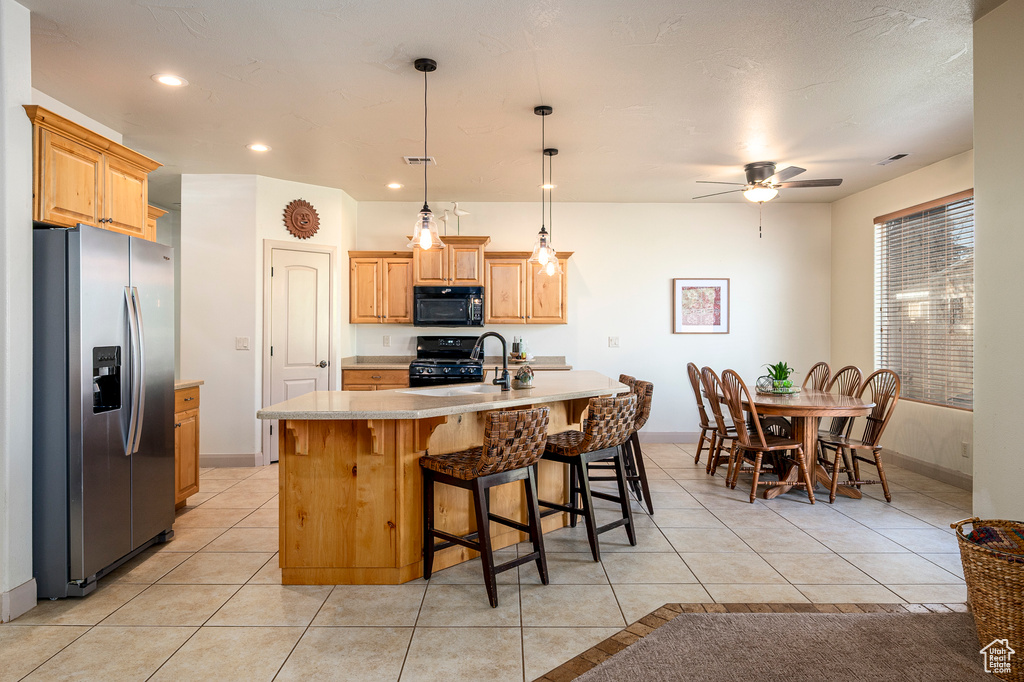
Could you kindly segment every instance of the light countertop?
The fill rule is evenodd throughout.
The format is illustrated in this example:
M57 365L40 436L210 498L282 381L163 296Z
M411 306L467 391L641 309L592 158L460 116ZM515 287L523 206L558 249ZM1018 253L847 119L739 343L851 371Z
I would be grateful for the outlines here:
M204 384L204 380L175 380L175 390L178 390L196 387L200 386Z
M509 408L528 405L604 396L626 392L628 387L593 370L544 373L534 377L534 388L500 392L470 393L476 386L488 391L499 388L489 384L462 384L445 387L439 387L369 391L317 391L265 408L257 412L258 419L323 420L385 419L416 419ZM423 392L440 390L452 393L440 396Z
M343 370L348 369L384 370L395 369L407 369L410 363L415 360L415 356L355 356L342 359L341 366ZM537 356L532 360L526 363L537 371L560 370L571 370L572 366L567 364L564 356ZM502 365L500 356L486 356L483 363L485 368ZM514 367L518 367L519 363L509 363L510 370Z

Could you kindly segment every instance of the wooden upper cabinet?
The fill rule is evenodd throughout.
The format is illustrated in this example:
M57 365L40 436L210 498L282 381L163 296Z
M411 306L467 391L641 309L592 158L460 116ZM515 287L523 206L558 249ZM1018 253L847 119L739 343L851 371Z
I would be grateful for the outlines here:
M145 238L155 242L157 231L157 220L168 212L167 211L152 205L149 205L147 210L146 229L146 234Z
M542 273L539 265L528 262L529 252L488 252L485 261L485 282L486 324L510 323L543 324L567 324L567 275L568 259L573 252L561 252L557 255L563 271L561 275L550 276Z
M414 286L482 286L484 275L484 248L490 241L490 237L472 236L446 236L441 238L445 244L444 248L424 250L418 247L414 247Z
M352 257L350 261L350 323L379 323L381 320L380 303L382 259L369 257Z
M409 253L391 252L350 252L350 323L361 323L412 324L413 289L413 259Z
M147 230L148 198L148 173L162 165L151 159L38 106L26 104L25 109L33 124L33 220L71 227L83 223L155 241L155 230Z
M34 219L61 225L73 226L79 223L96 224L102 216L103 154L64 136L45 130L38 130L36 165L50 171L42 174L37 171L34 181Z
M409 258L382 258L383 286L381 301L381 306L384 323L397 324L413 324L413 261Z
M130 235L155 240L155 234L147 237L148 197L148 172L140 169L133 165L116 158L108 156L105 163L104 184L104 212L107 219L103 226L108 229Z
M509 323L526 323L526 312L527 264L524 258L494 258L488 257L485 261L485 282L486 324Z
M528 303L527 318L527 324L567 324L567 279L566 275L567 259L559 257L559 263L562 270L562 274L548 275L543 273L540 265L535 263L527 263L529 270L527 282L527 299Z

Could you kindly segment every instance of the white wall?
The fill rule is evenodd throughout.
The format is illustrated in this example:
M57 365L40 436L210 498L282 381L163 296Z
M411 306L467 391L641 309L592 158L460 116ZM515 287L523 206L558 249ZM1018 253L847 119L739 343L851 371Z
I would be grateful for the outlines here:
M764 239L758 239L758 208L750 204L627 204L555 203L553 241L558 250L576 252L569 263L569 323L565 325L496 325L491 327L511 341L512 335L524 335L535 355L564 355L574 368L598 370L612 377L624 372L656 383L651 419L645 429L649 435L697 432L697 414L685 367L689 360L721 370L734 367L750 382L763 373L761 365L783 359L804 371L829 352L829 280L830 238L828 205L775 203L764 206ZM672 279L678 277L727 277L731 279L731 333L727 335L676 335L671 333ZM490 235L489 250L530 251L539 227L539 205L532 203L459 203L473 214L462 219L462 234ZM403 250L419 207L416 203L359 202L359 250ZM400 325L356 325L359 355L414 355L416 334L453 332ZM620 336L620 349L608 348L608 336ZM392 346L384 349L381 336L392 335ZM496 345L486 352L497 355Z
M974 33L975 75L976 277L975 410L974 512L981 517L1024 520L1024 458L1013 430L1024 408L1024 366L1020 351L1024 328L1024 306L1019 302L1024 283L1021 255L1024 251L1024 221L1021 217L1020 164L1024 154L1021 111L1024 100L1024 43L1021 39L1021 28L1024 24L1024 0L1010 0L976 22Z
M320 216L320 231L302 244L329 244L338 248L338 270L335 274L335 301L346 300L345 314L337 307L333 331L336 341L332 361L335 385L340 386L340 358L353 352L347 320L347 277L343 287L341 275L348 272L345 251L352 245L354 229L355 203L341 190L249 175L187 175L182 176L181 211L181 276L180 379L202 379L201 455L251 456L261 453L260 424L254 414L262 406L263 354L263 286L264 240L295 241L283 226L283 210L290 201L301 198L313 204ZM249 337L251 350L235 351L235 337Z
M31 100L30 43L30 12L12 0L0 0L0 167L0 622L11 620L36 605L32 572L32 237L31 184L32 170L31 125L21 106Z
M832 244L831 361L834 368L848 364L859 366L866 375L876 369L874 357L874 218L892 212L971 188L974 184L974 152L966 152L832 203ZM900 401L883 437L884 447L924 462L966 474L972 471L971 459L961 456L961 443L972 442L973 416L971 412L906 401Z
M54 98L32 87L31 94L31 103L45 108L90 130L106 137L118 143L123 145L123 137L121 133L109 127L102 124Z

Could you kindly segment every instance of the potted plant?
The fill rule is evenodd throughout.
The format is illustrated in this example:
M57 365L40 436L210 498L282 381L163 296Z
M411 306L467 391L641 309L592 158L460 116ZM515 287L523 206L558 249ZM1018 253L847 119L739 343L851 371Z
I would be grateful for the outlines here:
M768 368L768 375L772 380L772 385L775 390L792 388L792 382L789 378L795 369L790 367L784 362L764 365Z

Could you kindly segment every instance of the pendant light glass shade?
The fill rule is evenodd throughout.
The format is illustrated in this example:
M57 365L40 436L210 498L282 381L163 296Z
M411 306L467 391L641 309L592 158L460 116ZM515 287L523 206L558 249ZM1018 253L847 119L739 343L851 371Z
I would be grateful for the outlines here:
M411 248L418 247L424 250L428 250L432 248L442 248L444 245L440 238L438 231L438 227L432 213L425 204L423 209L419 214L414 226L412 238L407 247Z
M543 225L534 244L533 250L528 262L532 263L536 263L542 266L546 266L551 263L554 263L554 267L558 269L558 261L556 253L551 243L549 234Z
M415 223L412 238L406 247L413 248L418 247L423 250L428 250L432 248L440 248L444 246L438 232L437 224L427 202L427 171L430 161L427 151L427 115L428 111L427 102L427 74L436 70L437 65L434 60L425 58L415 59L414 65L416 69L424 74L424 151L423 155L424 177L424 203Z

